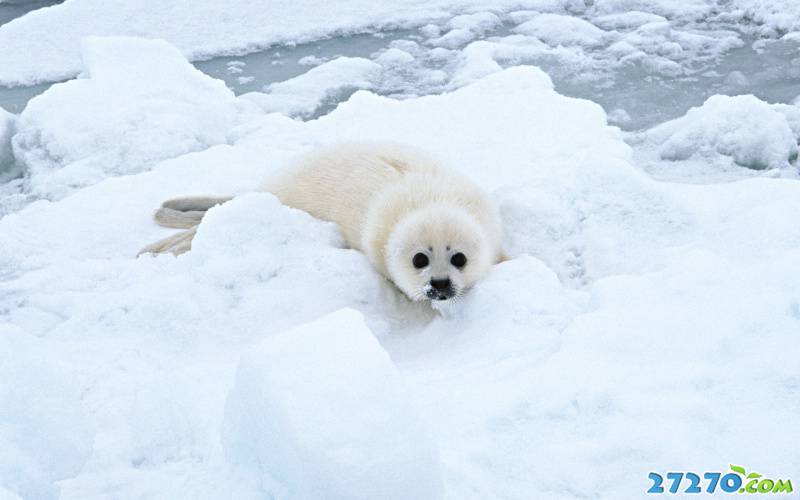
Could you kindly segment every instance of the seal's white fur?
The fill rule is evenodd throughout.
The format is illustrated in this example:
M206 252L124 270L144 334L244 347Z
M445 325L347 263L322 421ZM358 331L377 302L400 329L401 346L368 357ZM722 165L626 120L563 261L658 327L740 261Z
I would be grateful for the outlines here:
M303 210L320 219L337 223L350 247L363 251L377 270L390 279L409 297L416 300L425 298L432 279L450 279L456 296L477 281L500 256L501 229L497 212L481 190L461 174L439 167L433 160L409 148L392 145L342 145L321 150L305 156L266 182L261 189L273 194L285 205ZM203 211L227 199L223 198L187 198L167 201L157 213L158 222L174 221L180 227L194 220L199 224ZM143 252L159 253L168 251L179 253L190 249L193 229L146 247ZM413 267L412 260L415 253L425 253L430 264L421 270ZM467 265L460 269L450 263L451 256L460 252L467 256ZM189 215L182 216L171 211L183 212Z

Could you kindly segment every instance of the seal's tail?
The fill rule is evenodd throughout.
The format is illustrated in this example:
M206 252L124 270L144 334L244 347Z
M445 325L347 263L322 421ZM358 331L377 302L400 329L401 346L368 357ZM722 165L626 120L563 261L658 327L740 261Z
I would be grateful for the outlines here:
M154 217L157 224L165 227L186 229L187 230L156 242L143 248L137 255L141 255L146 253L157 254L169 252L178 255L191 250L191 243L198 226L209 209L232 199L232 197L187 197L168 200L162 203L161 207L156 210Z

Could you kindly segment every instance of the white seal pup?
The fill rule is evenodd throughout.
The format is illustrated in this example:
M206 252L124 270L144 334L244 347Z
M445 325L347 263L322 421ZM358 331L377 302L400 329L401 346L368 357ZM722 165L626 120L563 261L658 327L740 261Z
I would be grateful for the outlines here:
M488 271L491 265L501 260L501 226L498 213L483 191L464 176L439 166L433 160L411 149L395 145L350 145L326 148L306 155L267 181L261 189L274 195L285 205L305 211L317 218L338 224L349 246L364 252L374 267L412 300L446 300L459 297ZM208 209L231 198L198 197L169 200L155 213L155 220L163 226L189 229L148 246L139 253L182 253L189 250L197 226Z

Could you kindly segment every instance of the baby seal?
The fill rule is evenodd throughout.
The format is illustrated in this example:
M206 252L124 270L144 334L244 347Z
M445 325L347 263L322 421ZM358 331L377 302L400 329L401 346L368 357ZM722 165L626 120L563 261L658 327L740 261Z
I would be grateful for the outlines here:
M305 211L317 218L338 224L349 247L363 251L376 270L389 279L410 299L442 301L459 297L501 259L500 243L502 234L498 213L483 191L462 175L444 168L417 151L396 145L341 145L320 150L305 156L267 181L260 189L274 195L285 205ZM155 214L156 221L163 226L184 228L188 230L148 246L139 253L183 253L191 248L191 241L206 210L230 199L201 197L167 200Z

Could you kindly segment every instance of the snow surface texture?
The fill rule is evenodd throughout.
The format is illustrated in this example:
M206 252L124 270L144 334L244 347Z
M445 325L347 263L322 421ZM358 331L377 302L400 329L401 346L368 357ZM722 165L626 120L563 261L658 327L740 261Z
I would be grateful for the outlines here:
M309 403L319 389L335 411L375 410L371 416L409 439L409 447L395 451L423 458L437 448L444 499L625 498L644 496L648 470L724 470L731 461L748 462L773 476L789 476L800 467L798 456L800 289L800 183L793 179L745 178L724 184L696 185L658 182L632 165L633 152L597 104L558 95L546 73L528 66L496 71L450 93L398 101L359 90L330 114L306 123L275 113L229 121L232 96L187 69L184 92L162 102L202 93L205 108L220 114L208 132L226 140L201 151L184 154L170 143L155 143L151 160L170 157L145 172L105 179L58 201L38 201L0 219L0 325L9 332L0 351L0 371L20 383L0 386L0 396L21 403L0 406L0 488L26 499L60 495L64 498L262 498L265 488L276 493L330 480L361 497L382 488L396 492L395 478L375 478L391 457L355 459L338 439L353 432L358 421L342 421ZM346 248L336 227L284 206L268 194L249 194L209 211L190 254L134 259L141 246L171 232L152 224L152 209L169 196L246 193L295 156L316 146L348 140L406 142L424 149L485 187L501 210L510 260L499 265L460 302L437 312L422 304L411 304L373 270L362 253ZM687 143L718 151L727 139L709 132L708 116L737 116L738 100L687 115L687 127L699 131ZM102 145L108 133L104 114L128 88L121 81L119 93L108 88L87 111L85 134ZM99 85L90 77L50 89L42 98L67 107L80 85ZM359 310L395 370L351 311L294 330L308 342L279 333L344 308ZM364 400L330 397L337 372L358 378L352 390ZM725 153L775 160L780 140ZM300 472L274 469L263 456L276 445L288 464L313 464ZM286 431L274 441L241 421L252 417ZM782 115L796 135L796 119L785 109L742 100L744 106ZM435 480L408 464L396 466L419 479L411 485L430 492ZM296 379L272 365L279 351L298 362ZM353 442L352 453L368 453L359 437L392 438L385 430L367 430ZM308 430L317 421L342 434L326 437ZM361 471L374 475L364 484L343 476ZM133 148L117 152L123 165L140 153ZM347 345L358 362L338 366ZM752 435L770 446L752 446ZM162 78L158 70L140 80ZM411 407L405 420L395 413Z

